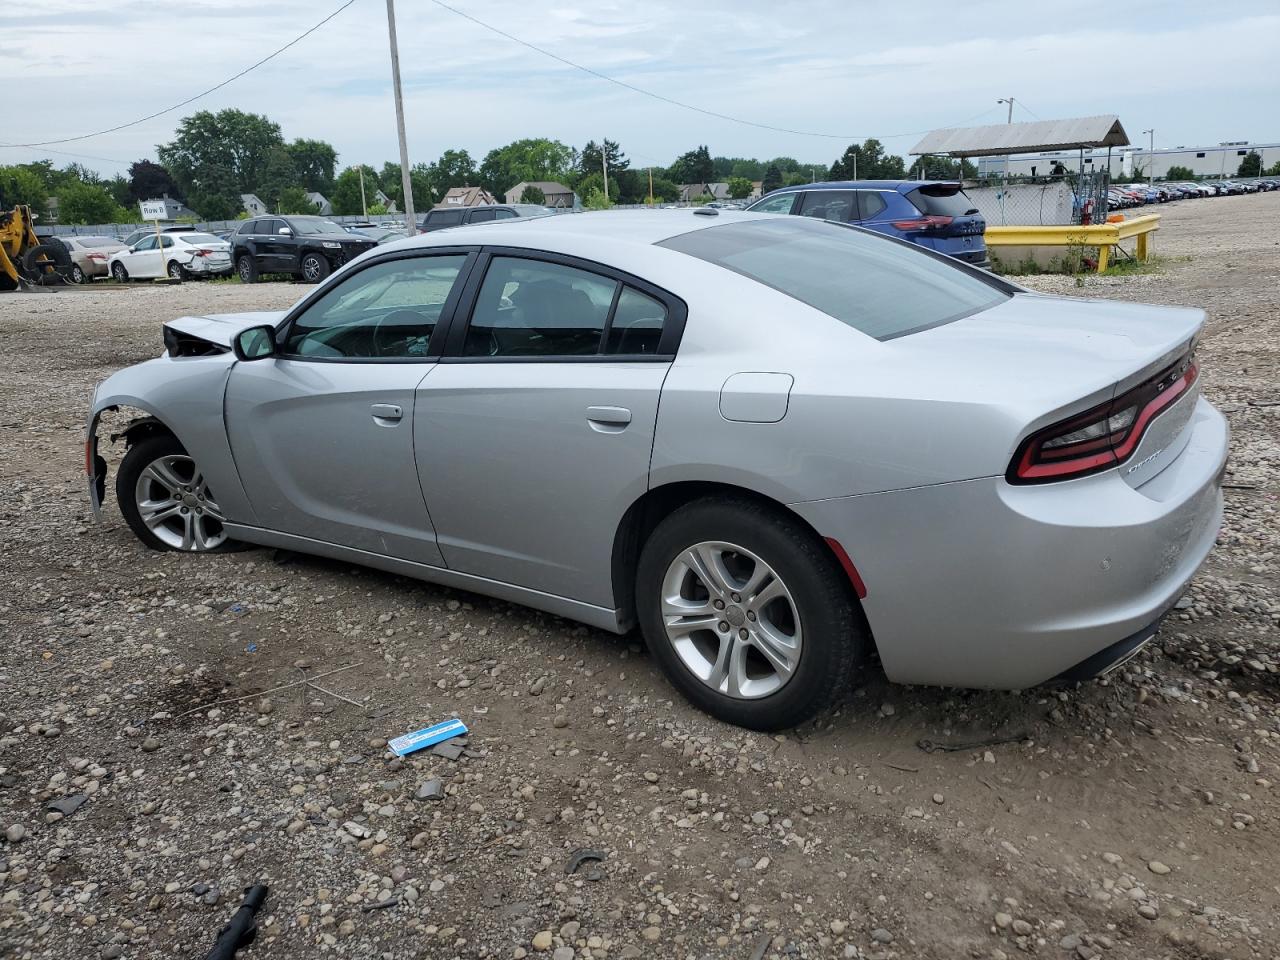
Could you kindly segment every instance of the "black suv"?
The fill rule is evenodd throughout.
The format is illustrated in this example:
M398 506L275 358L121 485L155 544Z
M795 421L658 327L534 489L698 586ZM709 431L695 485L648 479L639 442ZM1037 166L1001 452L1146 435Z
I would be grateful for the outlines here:
M377 245L371 238L354 235L335 222L319 216L271 216L254 218L245 222L231 237L233 263L242 282L249 283L257 282L261 274L293 274L312 284L321 281L338 267Z
M419 229L422 234L450 227L522 217L534 217L551 215L552 211L546 207L534 204L487 204L465 207L442 206L430 210L421 221Z

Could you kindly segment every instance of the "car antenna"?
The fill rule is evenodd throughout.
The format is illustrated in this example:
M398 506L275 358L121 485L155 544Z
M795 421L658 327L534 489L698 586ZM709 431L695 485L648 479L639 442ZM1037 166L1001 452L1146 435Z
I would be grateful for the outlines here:
M694 215L711 216L719 216L719 211L714 208L698 208L693 211Z

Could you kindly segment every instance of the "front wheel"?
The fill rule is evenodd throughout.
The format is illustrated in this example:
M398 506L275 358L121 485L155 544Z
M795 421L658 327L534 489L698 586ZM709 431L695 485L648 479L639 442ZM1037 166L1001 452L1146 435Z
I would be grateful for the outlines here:
M116 281L122 283L128 280L129 276L127 270L121 262L117 261L111 265L111 275Z
M303 255L299 265L304 280L309 283L318 283L329 275L331 268L328 260L320 253L308 253Z
M720 719L752 729L774 730L798 725L830 706L847 688L868 640L852 589L829 548L806 527L777 508L744 498L698 500L678 509L659 524L643 547L636 577L636 607L646 645L674 684L691 702Z
M116 494L124 518L139 540L152 549L194 552L223 552L240 546L229 538L224 528L222 511L195 461L174 437L160 435L147 438L132 446L122 461L116 480Z
M239 278L242 283L256 283L259 278L258 266L254 257L248 254L242 254L237 258L236 267Z

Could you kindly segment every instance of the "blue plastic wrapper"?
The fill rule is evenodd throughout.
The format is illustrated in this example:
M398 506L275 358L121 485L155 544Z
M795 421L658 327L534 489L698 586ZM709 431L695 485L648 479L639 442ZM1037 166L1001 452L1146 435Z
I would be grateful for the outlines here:
M468 729L463 721L456 718L394 738L388 742L389 749L398 756L402 757L406 755L467 733Z

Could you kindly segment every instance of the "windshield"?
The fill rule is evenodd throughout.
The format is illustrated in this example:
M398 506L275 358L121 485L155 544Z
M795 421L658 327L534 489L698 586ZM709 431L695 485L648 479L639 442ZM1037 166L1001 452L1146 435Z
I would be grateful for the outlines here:
M909 245L857 228L809 218L784 216L706 228L667 239L658 245L682 252L751 278L807 304L874 338L887 340L963 318L1010 298L1010 289L1000 281Z
M296 233L304 235L333 234L344 236L350 236L349 230L332 221L317 217L295 217L288 221L292 226Z

